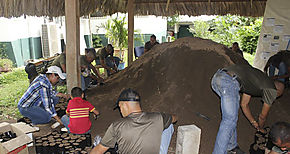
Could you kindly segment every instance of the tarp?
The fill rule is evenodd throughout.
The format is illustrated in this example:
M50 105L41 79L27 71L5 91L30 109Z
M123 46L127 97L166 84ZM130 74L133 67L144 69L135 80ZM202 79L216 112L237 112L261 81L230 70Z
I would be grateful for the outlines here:
M279 51L282 50L286 50L288 45L288 50L290 50L290 41L289 43L290 37L290 0L268 0L266 6L263 23L261 28L261 32L259 38L256 54L253 66L256 67L262 70L264 67L268 59Z

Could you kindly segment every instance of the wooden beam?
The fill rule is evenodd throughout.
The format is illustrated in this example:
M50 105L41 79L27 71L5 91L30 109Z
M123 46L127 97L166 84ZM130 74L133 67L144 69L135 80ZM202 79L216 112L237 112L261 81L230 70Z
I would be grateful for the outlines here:
M71 89L76 86L81 87L80 68L80 59L79 61L80 53L80 19L79 0L65 0L65 14L66 34L66 61L67 81L67 90L69 94L71 90Z
M132 64L133 60L134 38L134 0L128 0L127 6L128 14L128 66L130 66Z
M170 5L170 0L167 0L166 9L166 11L168 11L169 3Z
M170 3L207 3L209 0L180 0L176 1L176 0L174 1L170 1ZM225 3L232 2L230 3L245 2L249 2L249 0L210 0L211 4L212 3ZM167 4L168 2L167 0L165 1L138 1L133 4L139 4L137 5L144 4L153 4L157 3L162 4ZM255 2L265 2L268 0L255 0Z

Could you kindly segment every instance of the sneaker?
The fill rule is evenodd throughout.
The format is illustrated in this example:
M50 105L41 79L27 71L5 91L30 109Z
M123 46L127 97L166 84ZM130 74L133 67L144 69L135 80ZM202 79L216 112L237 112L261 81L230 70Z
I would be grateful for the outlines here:
M64 132L68 132L68 129L65 127L60 129L62 130L60 131Z
M233 149L228 151L227 154L247 154L245 152L241 150L239 146L237 146Z
M50 127L54 129L58 127L60 124L61 123L57 122L55 123Z

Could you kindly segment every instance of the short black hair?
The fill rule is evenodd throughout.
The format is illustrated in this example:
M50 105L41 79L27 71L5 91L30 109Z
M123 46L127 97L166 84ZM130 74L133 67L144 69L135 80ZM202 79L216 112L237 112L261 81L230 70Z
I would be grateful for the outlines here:
M238 42L234 42L233 45L239 45Z
M278 140L279 139L280 139L282 144L290 142L290 123L286 122L277 122L273 125L272 126L270 132L270 137L273 142L277 142Z
M140 96L137 91L134 90L130 88L123 90L119 96L114 109L117 108L118 108L120 100L121 101L131 101L138 102L141 106L140 102L141 100Z
M157 37L153 34L152 36L151 34L151 38L157 39L155 38Z
M114 51L114 46L113 48L112 44L107 44L106 48L111 49L109 50Z
M85 53L89 53L90 52L95 53L95 51L96 53L95 48L85 48Z
M82 97L83 92L81 88L79 87L74 87L71 91L71 96L74 97Z

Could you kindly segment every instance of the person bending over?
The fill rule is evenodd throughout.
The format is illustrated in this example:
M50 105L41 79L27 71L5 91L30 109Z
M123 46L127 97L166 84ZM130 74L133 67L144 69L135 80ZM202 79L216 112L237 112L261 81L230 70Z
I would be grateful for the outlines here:
M233 65L218 70L214 75L211 82L212 89L220 96L221 100L221 105L222 119L219 128L214 147L213 154L245 154L239 147L237 143L237 134L236 129L238 118L238 113L240 105L240 92L242 93L241 106L243 112L246 117L255 129L256 128L258 131L265 132L263 128L271 106L275 99L281 95L284 87L282 83L278 82L274 82L271 78L261 71L248 65ZM249 103L252 96L261 97L264 103L257 123L250 110Z

